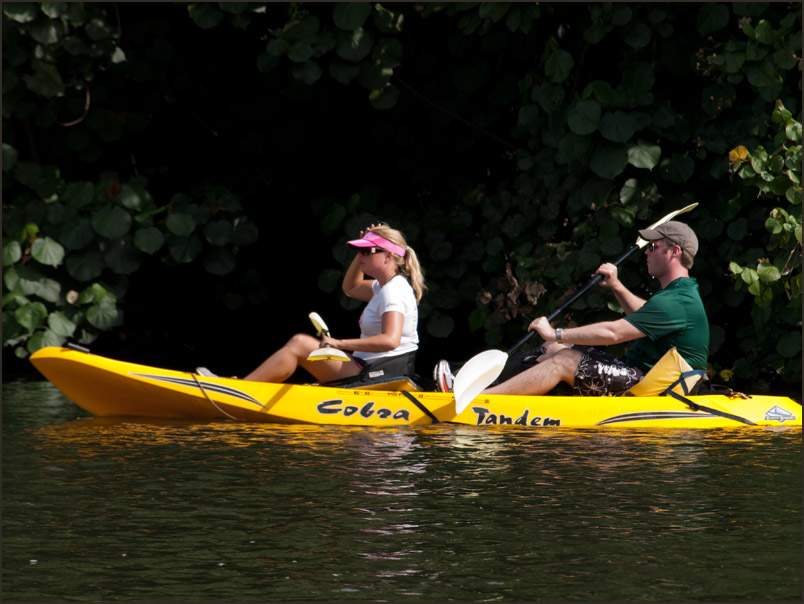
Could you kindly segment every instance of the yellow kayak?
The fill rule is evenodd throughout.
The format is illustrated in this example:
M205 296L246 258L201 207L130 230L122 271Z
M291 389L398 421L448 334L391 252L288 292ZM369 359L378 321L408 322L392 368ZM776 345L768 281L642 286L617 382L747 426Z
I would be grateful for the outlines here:
M44 376L77 405L96 416L126 416L168 418L226 419L251 422L374 426L418 425L445 422L473 425L503 425L550 428L611 426L631 427L713 428L747 426L801 426L802 405L787 397L732 394L690 396L686 403L668 396L624 397L598 397L479 395L458 415L453 394L421 391L411 380L403 379L381 384L342 387L254 382L230 378L210 378L191 373L114 360L72 348L46 347L31 355L31 361Z

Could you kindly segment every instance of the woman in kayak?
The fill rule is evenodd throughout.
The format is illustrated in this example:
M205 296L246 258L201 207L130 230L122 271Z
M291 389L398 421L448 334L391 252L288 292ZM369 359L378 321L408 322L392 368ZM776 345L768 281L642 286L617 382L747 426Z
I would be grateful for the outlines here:
M408 246L401 232L383 224L373 225L354 240L346 244L357 251L343 279L342 288L347 296L367 303L360 318L360 338L338 339L326 336L320 339L307 334L297 334L243 379L253 381L284 382L301 366L321 382L325 382L359 376L360 380L384 376L412 375L418 343L418 305L426 288L421 268L414 250ZM349 352L349 361L325 360L309 361L307 356L322 346ZM198 368L198 373L204 375L204 368Z

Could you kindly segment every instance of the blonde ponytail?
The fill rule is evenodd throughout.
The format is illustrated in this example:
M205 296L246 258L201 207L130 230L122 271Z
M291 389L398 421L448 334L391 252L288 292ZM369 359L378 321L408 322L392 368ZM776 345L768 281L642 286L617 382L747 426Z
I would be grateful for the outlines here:
M410 281L411 286L416 294L417 302L420 302L427 288L424 279L423 272L415 252L412 248L408 247L404 259L404 271L407 275Z
M403 234L399 231L390 227L385 224L372 227L368 230L380 236L405 249L405 257L392 254L396 262L400 269L400 273L408 278L413 289L417 299L417 303L420 302L427 288L425 284L424 275L416 254L412 247L408 246Z

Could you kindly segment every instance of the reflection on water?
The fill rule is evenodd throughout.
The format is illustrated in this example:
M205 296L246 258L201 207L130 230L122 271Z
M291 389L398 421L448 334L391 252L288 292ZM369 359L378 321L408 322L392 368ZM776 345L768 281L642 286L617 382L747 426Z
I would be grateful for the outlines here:
M680 430L524 430L448 425L386 429L177 421L144 421L88 417L45 383L4 383L3 468L3 589L5 600L231 601L356 600L653 601L681 600L776 601L801 599L801 430L782 429Z

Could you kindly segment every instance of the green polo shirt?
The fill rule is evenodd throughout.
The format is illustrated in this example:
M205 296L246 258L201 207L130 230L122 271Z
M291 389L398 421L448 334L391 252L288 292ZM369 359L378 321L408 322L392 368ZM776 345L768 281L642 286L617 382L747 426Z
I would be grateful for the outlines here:
M706 369L709 346L709 324L702 301L699 294L697 281L693 278L683 277L673 281L665 288L657 292L639 309L626 316L625 320L644 333L647 337L636 339L627 352L625 361L628 365L647 371L671 348L675 346L683 358L695 369Z

